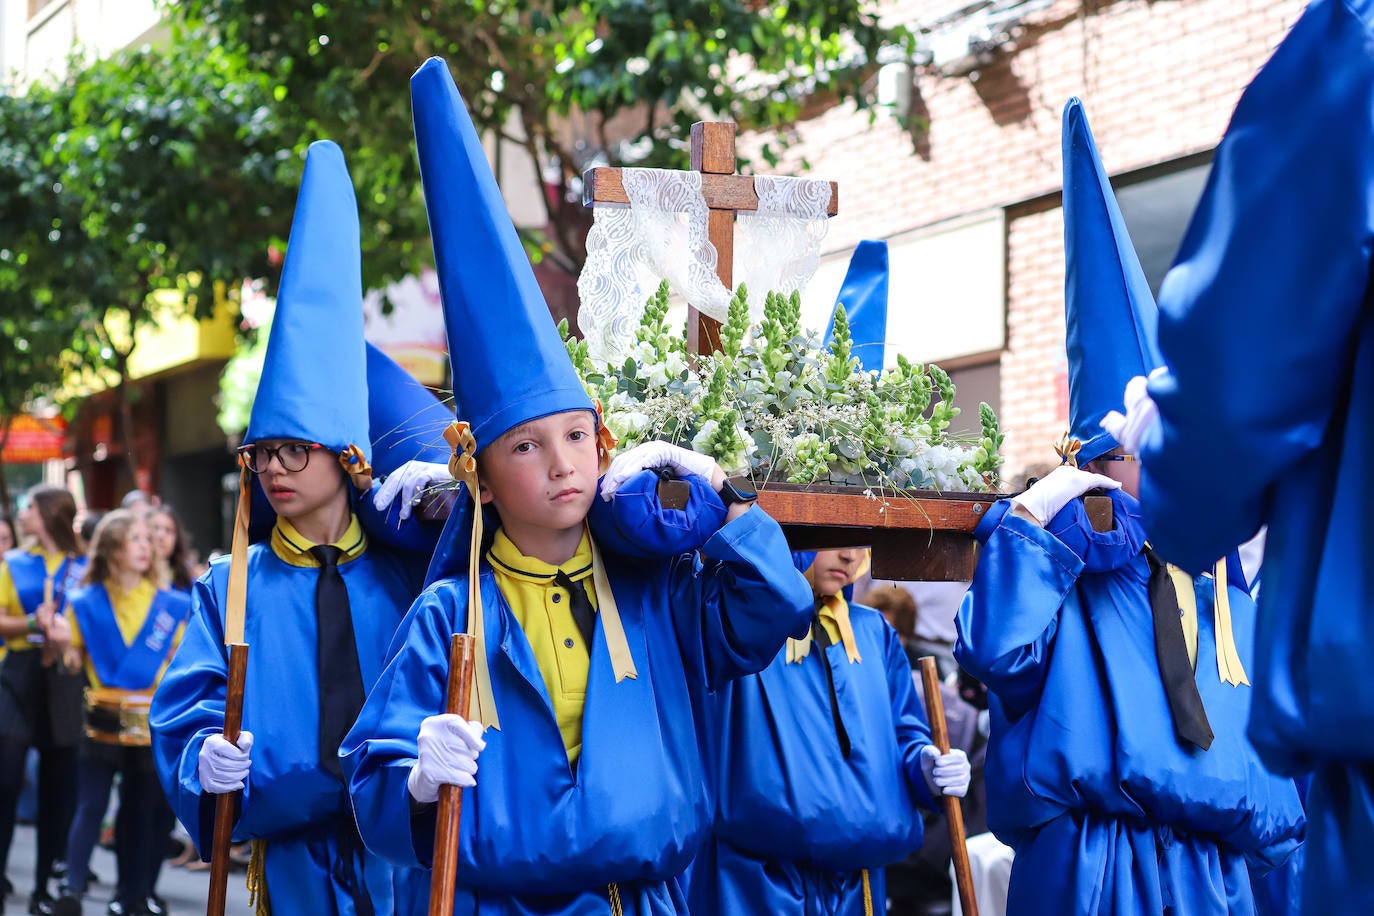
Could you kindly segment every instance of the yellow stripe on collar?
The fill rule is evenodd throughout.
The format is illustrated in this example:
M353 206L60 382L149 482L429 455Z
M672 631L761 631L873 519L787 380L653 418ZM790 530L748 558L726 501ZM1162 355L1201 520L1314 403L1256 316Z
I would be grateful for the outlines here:
M830 636L832 641L843 644L849 664L854 664L862 661L851 624L848 604L842 595L836 594L819 600L816 617ZM788 638L786 645L787 663L800 663L802 659L809 655L813 638L809 630L805 637L798 639Z
M509 538L503 528L497 530L487 557L489 561L502 572L515 578L537 584L550 584L559 571L564 571L573 582L580 581L592 575L593 554L590 537L585 528L575 554L568 561L560 566L554 566L537 558L525 556Z
M321 565L309 551L317 545L304 536L285 518L279 516L271 534L270 546L274 553L288 565L304 568L317 568ZM340 565L356 559L367 550L367 540L356 515L352 515L348 527L344 533L333 545L341 551Z

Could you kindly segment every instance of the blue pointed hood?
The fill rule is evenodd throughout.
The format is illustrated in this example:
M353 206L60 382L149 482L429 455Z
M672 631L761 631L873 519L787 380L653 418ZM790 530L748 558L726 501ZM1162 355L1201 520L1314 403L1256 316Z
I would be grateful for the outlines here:
M1147 374L1162 363L1156 344L1158 312L1095 145L1081 101L1073 97L1065 107L1062 128L1066 272L1065 299L1071 435L1083 443L1077 458L1081 465L1119 446L1098 424L1108 411L1122 409L1122 394L1130 377Z
M888 308L889 274L888 247L886 241L863 240L855 247L836 305L843 304L853 344L852 355L859 359L863 369L881 371L884 366ZM825 338L827 346L832 342L834 331L834 311Z
M366 348L370 432L372 436L372 462L374 474L381 477L391 474L407 462L414 460L443 464L448 461L450 450L443 437L444 430L455 417L443 402L380 349L368 341ZM429 556L435 551L443 526L421 521L415 514L405 523L400 518L401 505L395 501L382 513L368 496L361 496L356 506L360 521L368 534L393 547Z
M411 79L412 104L419 161L454 372L453 387L461 419L470 423L479 452L505 432L523 423L555 413L593 407L567 355L465 105L442 58L430 58Z
M363 326L360 233L354 189L340 148L330 141L318 141L308 148L263 368L244 441L248 443L266 439L291 438L317 442L338 455L354 445L365 461L370 455L367 386Z
M416 460L446 464L451 450L443 438L443 431L454 419L454 413L433 393L379 348L368 341L366 345L367 384L370 395L368 410L374 472L380 476L390 474L408 461Z

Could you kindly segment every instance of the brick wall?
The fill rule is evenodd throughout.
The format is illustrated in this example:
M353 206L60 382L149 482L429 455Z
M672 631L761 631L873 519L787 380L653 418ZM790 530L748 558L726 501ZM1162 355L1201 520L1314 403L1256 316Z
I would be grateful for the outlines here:
M1306 5L1303 0L1064 0L1030 18L1016 49L979 73L977 79L917 74L912 106L929 128L908 133L891 118L880 116L874 124L847 106L835 107L799 124L778 172L799 173L804 158L814 175L840 180L841 217L834 222L824 244L828 251L851 248L860 238L880 238L992 206L1007 206L1007 346L1002 356L1000 412L1006 432L1007 478L1013 481L1030 466L1053 456L1049 447L1067 424L1064 352L1062 218L1053 194L1061 186L1060 112L1071 95L1083 98L1108 173L1118 175L1211 149L1222 135L1238 95ZM949 0L899 0L889 6L888 18L914 25L954 6Z

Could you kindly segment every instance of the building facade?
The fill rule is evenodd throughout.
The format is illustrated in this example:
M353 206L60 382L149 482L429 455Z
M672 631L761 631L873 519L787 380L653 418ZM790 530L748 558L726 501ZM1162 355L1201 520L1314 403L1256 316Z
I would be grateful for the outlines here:
M997 408L1005 432L1006 478L1013 485L1056 458L1050 446L1066 428L1068 415L1063 298L1064 271L1060 115L1069 97L1081 97L1145 271L1157 292L1205 182L1208 164L1241 92L1307 4L1302 0L962 0L900 0L888 7L887 17L923 33L924 59L916 66L891 65L877 76L888 103L905 115L905 123L835 105L797 124L780 170L830 178L840 182L840 216L831 221L821 268L807 292L809 315L823 314L833 304L849 253L860 238L888 239L893 263L888 347L954 369L966 418L981 398Z

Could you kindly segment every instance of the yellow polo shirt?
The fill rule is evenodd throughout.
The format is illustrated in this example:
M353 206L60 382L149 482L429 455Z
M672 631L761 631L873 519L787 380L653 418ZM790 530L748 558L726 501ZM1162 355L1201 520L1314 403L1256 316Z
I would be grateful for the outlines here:
M579 758L582 740L582 721L589 671L589 651L572 615L568 591L554 583L554 576L561 568L576 585L584 582L593 607L597 607L595 590L589 586L593 568L590 538L585 532L573 558L560 568L523 554L499 529L487 557L495 573L498 585L522 628L531 647L547 690L570 763L575 766Z

